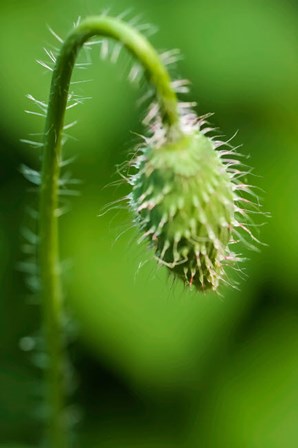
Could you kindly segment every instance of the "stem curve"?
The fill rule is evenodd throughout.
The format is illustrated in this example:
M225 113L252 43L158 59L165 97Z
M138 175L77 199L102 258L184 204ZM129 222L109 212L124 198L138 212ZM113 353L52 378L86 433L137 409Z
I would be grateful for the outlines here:
M63 44L53 73L44 136L44 150L42 168L40 196L40 207L39 256L45 344L48 356L48 363L46 371L46 401L48 414L47 427L47 440L50 447L61 448L67 448L69 444L67 433L67 425L63 414L65 403L65 388L63 370L65 345L63 340L62 321L62 297L60 285L58 232L57 220L59 165L61 154L61 142L71 76L79 50L87 40L96 35L112 38L122 43L135 57L143 65L148 80L155 88L160 107L162 121L167 131L174 129L179 129L179 117L177 97L171 85L171 79L158 54L147 40L136 30L121 20L106 16L88 17L72 30Z

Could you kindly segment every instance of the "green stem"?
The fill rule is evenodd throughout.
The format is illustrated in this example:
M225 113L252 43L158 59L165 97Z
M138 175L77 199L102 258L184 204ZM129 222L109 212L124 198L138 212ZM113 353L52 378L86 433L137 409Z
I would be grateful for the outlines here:
M64 117L67 104L70 81L78 52L85 42L96 35L115 39L128 49L143 66L149 82L154 86L160 107L161 117L165 128L169 135L174 130L179 130L179 116L176 95L171 86L171 81L168 73L157 53L151 45L141 34L125 23L117 19L104 16L87 18L72 31L64 42L53 73L44 137L44 149L40 198L40 255L41 289L44 317L44 332L48 361L46 376L46 404L49 412L47 426L47 440L50 447L65 448L69 446L66 423L63 414L65 403L65 390L63 370L64 364L64 348L62 322L62 303L60 285L58 243L57 209L58 201L59 164L61 157L61 142L63 130Z

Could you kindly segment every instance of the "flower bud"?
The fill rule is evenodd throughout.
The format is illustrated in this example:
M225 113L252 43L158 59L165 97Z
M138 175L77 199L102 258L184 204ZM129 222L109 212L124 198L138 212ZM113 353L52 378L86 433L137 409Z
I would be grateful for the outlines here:
M136 165L138 171L132 178L133 189L130 198L130 203L143 233L143 239L149 240L159 262L164 265L176 276L181 279L188 285L193 285L199 290L216 290L224 273L223 264L230 254L228 247L231 237L235 209L234 202L234 184L220 153L214 147L213 141L197 130L188 135L184 135L174 142L168 142L159 147L146 146L138 157Z

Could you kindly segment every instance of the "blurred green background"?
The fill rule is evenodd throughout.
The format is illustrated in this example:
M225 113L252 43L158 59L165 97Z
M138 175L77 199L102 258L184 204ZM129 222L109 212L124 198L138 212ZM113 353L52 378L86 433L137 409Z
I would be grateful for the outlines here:
M166 273L151 261L139 268L149 257L146 248L136 246L136 230L119 235L130 226L130 212L120 209L99 218L98 214L104 205L128 193L128 186L102 188L119 178L114 165L122 163L138 141L135 133L141 133L144 108L135 106L141 92L127 83L129 57L123 55L117 65L101 61L95 48L92 54L93 66L74 75L76 79L93 79L90 83L77 85L76 92L92 99L70 113L67 121L79 120L65 149L66 156L78 155L71 168L74 177L82 179L81 195L71 200L71 211L60 220L62 253L67 265L64 282L68 305L79 326L79 336L70 349L79 384L73 400L83 412L77 428L78 438L75 446L97 448L159 447L218 448L293 448L298 446L298 239L297 113L298 95L297 25L298 5L294 0L150 0L101 1L97 0L10 0L0 5L0 149L0 429L0 447L21 448L37 445L42 425L32 414L39 414L38 399L40 373L31 361L31 355L20 348L20 339L33 334L39 329L39 308L29 304L29 292L18 266L23 259L21 229L31 225L25 207L37 201L19 170L21 163L38 168L39 152L19 142L20 138L43 131L43 120L23 113L32 107L24 95L29 94L46 101L51 76L33 60L44 59L43 48L55 43L47 28L47 24L64 37L77 17L98 13L108 6L114 15L131 8L130 19L141 14L140 23L152 22L160 30L150 39L158 49L180 48L183 58L173 72L192 81L190 100L198 102L198 114L214 112L213 122L229 138L239 129L233 144L243 144L242 152L251 156L249 162L257 175L252 181L264 191L263 207L273 215L261 232L261 239L269 245L259 253L250 253L245 267L248 277L240 282L240 291L223 288L223 297L186 292L179 284L173 286Z

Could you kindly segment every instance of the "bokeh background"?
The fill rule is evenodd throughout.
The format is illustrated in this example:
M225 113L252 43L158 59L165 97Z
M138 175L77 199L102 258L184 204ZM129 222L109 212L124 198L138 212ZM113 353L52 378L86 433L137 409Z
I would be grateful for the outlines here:
M149 260L147 249L136 245L136 230L129 229L131 216L127 210L119 209L99 218L98 214L104 205L128 193L128 186L103 187L119 179L114 165L122 163L138 141L137 134L143 132L144 107L136 106L141 90L130 86L127 80L129 57L122 55L117 66L101 60L96 49L92 52L93 66L74 74L76 80L93 80L77 86L76 92L91 99L70 113L67 121L80 120L65 148L66 156L78 155L71 167L73 176L82 180L79 196L71 199L71 211L61 219L61 249L65 263L64 287L69 309L77 323L78 335L70 348L79 384L72 400L81 408L76 441L78 447L215 448L293 448L298 446L298 241L298 191L297 106L298 102L297 19L298 6L295 0L150 0L101 1L97 0L10 0L0 5L0 249L0 447L21 448L36 446L41 432L41 422L33 416L41 413L37 405L40 372L32 360L29 337L35 334L40 324L38 306L30 305L30 296L20 264L24 258L22 251L24 228L34 226L25 210L37 200L19 170L21 164L39 167L39 152L19 141L43 130L43 119L23 113L32 107L25 95L29 93L42 100L47 100L50 76L34 59L45 59L43 49L54 43L47 24L64 37L77 17L98 13L107 7L116 15L131 8L129 19L141 14L140 23L154 23L160 30L150 39L158 49L180 48L183 57L173 72L192 81L190 100L198 102L198 113L215 112L212 122L229 138L239 129L233 144L244 144L240 152L250 156L249 164L255 168L254 183L262 189L264 208L273 216L261 230L261 239L269 245L259 253L249 252L245 268L248 277L240 281L240 291L222 288L223 297L212 294L200 295L173 284L165 272Z

